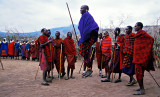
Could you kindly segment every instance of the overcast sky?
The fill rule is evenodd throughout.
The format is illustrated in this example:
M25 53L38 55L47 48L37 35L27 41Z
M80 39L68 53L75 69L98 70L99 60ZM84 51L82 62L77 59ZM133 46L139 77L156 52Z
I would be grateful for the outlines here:
M7 29L13 29L15 28L22 32L22 28L24 32L28 32L37 31L44 27L47 28L52 28L66 26L70 25L71 23L70 19L66 5L66 2L68 2L69 6L72 16L74 24L78 24L79 21L81 16L80 11L80 7L85 4L89 6L89 12L91 13L98 25L104 28L109 27L112 23L115 27L120 25L120 21L125 20L125 22L119 27L124 27L128 25L134 26L137 21L141 21L144 25L151 25L156 24L156 18L157 20L160 16L160 0L0 0L0 31L5 31L5 27Z

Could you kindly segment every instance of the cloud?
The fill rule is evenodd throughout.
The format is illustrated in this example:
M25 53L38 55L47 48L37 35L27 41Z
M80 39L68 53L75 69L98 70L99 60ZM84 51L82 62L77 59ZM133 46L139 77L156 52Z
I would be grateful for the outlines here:
M90 9L89 11L100 26L101 23L101 27L109 27L110 23L110 21L113 21L115 26L119 26L120 18L127 18L125 22L122 26L132 25L133 26L138 21L142 21L145 25L149 25L154 24L155 19L159 17L160 17L160 7L159 9L160 1L158 0L138 0L140 1L134 0L1 0L0 3L0 22L1 20L0 27L0 31L5 30L5 27L12 28L16 28L20 31L22 31L22 29L26 32L31 32L45 27L47 28L51 28L70 25L71 23L70 19L66 5L66 2L68 2L72 16L73 20L75 24L78 24L79 20L81 16L80 11L80 6L86 4L88 5Z

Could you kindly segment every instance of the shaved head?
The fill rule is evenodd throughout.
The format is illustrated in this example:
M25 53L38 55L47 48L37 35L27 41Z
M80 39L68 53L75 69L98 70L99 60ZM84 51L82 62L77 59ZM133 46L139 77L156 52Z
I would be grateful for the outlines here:
M81 8L83 8L87 10L89 10L89 9L88 5L82 5Z
M80 9L80 13L83 14L86 12L88 12L89 8L87 5L82 5Z

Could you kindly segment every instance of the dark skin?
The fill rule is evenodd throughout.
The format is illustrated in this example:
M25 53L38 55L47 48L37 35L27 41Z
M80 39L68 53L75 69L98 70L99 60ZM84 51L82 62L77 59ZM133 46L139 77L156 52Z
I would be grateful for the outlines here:
M69 75L70 69L71 69L71 74L70 78L76 78L74 77L73 76L73 70L68 66L67 69L67 76L65 80L68 80L69 79ZM70 32L69 31L68 35L71 39L72 37L72 33Z
M137 79L137 81L140 87L140 93L144 93L144 89L143 78L141 79ZM135 31L143 30L142 29L141 27L137 25L137 22L135 25L135 29L134 27Z
M88 11L88 6L86 5L82 5L80 9L80 12L83 16L84 13Z

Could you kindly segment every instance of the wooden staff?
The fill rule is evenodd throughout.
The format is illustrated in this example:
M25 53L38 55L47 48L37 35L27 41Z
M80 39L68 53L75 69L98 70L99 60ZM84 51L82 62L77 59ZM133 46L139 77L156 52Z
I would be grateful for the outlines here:
M2 65L2 70L4 70L2 60L1 62L1 58L0 56L1 67Z
M72 24L75 34L77 42L78 45L78 40L76 32L72 18L69 8L67 1L66 3L68 10L69 14Z
M115 57L116 51L116 47L115 45L114 52L114 57L112 70L112 82L113 80L113 73L115 62Z
M82 64L80 68L79 73L80 75L81 69L82 67L84 62L82 62ZM84 60L83 59L83 61L84 61Z
M53 72L52 67L52 61L51 63L51 83L52 81L53 73L52 70ZM52 46L51 48L52 45L50 43L50 50L51 60L52 58Z
M59 80L60 80L61 68L61 63L62 51L62 44L61 42L61 46L60 59L60 65L59 76Z
M103 56L102 54L101 61L101 78L102 76L102 64L103 60Z
M151 73L149 71L149 73L152 77L156 83L159 87L160 89L160 86L155 79Z
M39 70L39 64L38 67L35 77L35 81Z

